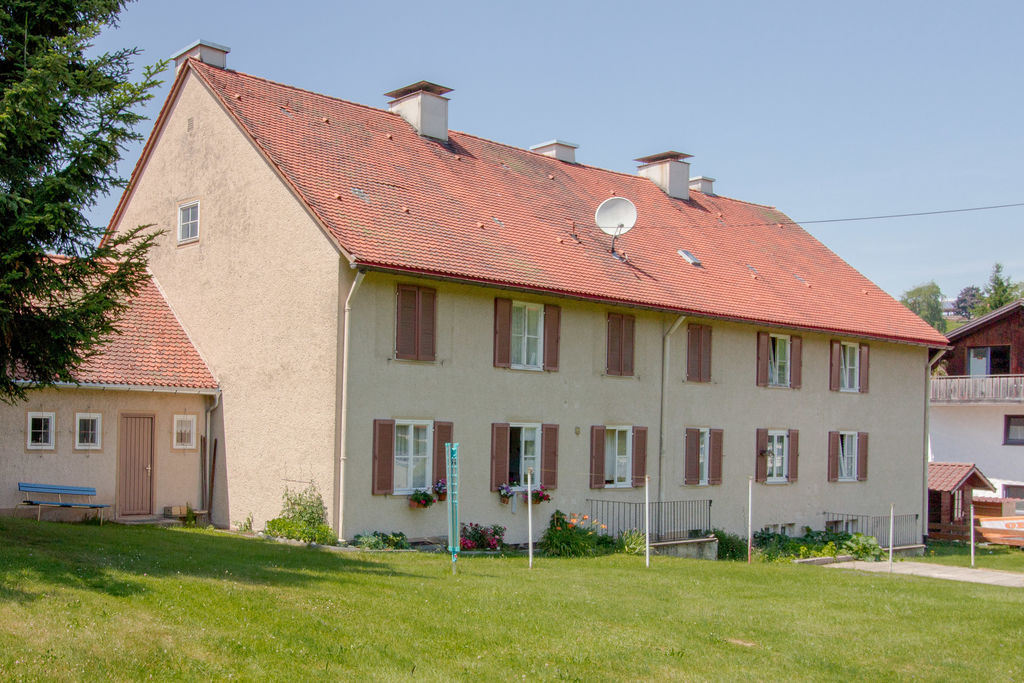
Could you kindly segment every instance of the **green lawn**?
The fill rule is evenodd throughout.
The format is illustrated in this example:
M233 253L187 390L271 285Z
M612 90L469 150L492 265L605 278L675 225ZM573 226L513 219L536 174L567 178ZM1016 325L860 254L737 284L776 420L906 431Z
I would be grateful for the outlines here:
M982 678L988 680L1024 679L1020 645L1024 620L1024 590L781 564L746 564L655 558L647 571L641 558L621 555L582 560L539 559L531 572L524 558L464 557L454 578L446 556L415 553L378 554L332 553L202 531L137 527L50 524L0 518L0 679L292 679L552 679L556 680L771 679L866 680Z
M1018 548L1003 546L976 546L975 559L975 567L980 568L1024 572L1024 551ZM970 544L936 542L928 543L925 557L920 559L927 562L940 564L970 567Z

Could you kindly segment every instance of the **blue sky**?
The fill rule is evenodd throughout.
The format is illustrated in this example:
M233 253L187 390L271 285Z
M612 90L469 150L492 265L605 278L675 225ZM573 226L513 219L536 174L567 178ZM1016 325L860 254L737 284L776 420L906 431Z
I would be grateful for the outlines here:
M1024 202L1021 168L1024 158L1022 65L1024 2L630 2L366 2L145 0L127 7L118 28L104 32L95 43L100 51L135 45L144 51L139 66L167 57L200 37L229 46L228 67L372 106L385 107L384 92L423 79L451 87L450 127L524 148L555 137L578 143L577 161L624 172L635 172L634 158L670 149L693 154L691 174L716 177L718 194L777 206L797 222ZM1024 279L1024 207L925 217L807 225L807 230L894 296L933 278L950 297L968 284L983 284L997 259L1014 279ZM111 196L95 207L94 221L105 224L118 198ZM146 111L154 119L173 73ZM121 173L128 175L142 145L128 151Z

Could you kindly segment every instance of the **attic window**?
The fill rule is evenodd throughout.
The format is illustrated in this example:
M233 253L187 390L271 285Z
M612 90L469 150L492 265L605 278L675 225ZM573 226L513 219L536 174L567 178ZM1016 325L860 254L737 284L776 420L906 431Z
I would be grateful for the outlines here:
M178 238L178 243L181 244L197 241L199 237L199 202L192 202L179 207Z
M751 265L747 264L747 268L751 271L751 273L755 275L759 273L758 272L756 268Z
M685 259L689 263L697 267L702 267L701 261L693 254L687 250L681 249L676 252Z
M800 276L794 273L793 276L800 282L804 284L808 284L806 280Z

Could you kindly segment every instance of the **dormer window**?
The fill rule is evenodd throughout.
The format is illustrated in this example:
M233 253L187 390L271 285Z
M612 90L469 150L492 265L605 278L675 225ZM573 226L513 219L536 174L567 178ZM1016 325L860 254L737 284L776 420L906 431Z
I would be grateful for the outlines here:
M178 240L178 244L193 242L199 240L199 202L193 202L179 207Z

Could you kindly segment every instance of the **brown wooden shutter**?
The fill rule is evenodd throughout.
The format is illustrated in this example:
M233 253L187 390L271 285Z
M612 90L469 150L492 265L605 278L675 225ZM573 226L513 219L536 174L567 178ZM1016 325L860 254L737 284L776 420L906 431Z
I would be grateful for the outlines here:
M720 429L709 429L710 440L709 453L708 481L709 485L721 485L722 481L723 438L725 433Z
M755 478L757 482L765 482L767 478L767 456L766 454L768 442L768 430L764 428L758 428L756 431L756 447L755 470Z
M453 423L449 422L439 422L435 421L433 426L434 434L433 482L428 482L429 485L440 479L446 479L446 449L445 444L453 442Z
M868 432L858 432L858 439L857 464L857 481L863 481L867 480L868 474Z
M555 489L557 485L558 438L559 428L557 424L543 424L541 428L541 477L540 481L547 489Z
M802 382L802 336L791 336L790 341L790 388L797 389L801 388Z
M686 380L689 382L700 382L700 326L692 324L687 327L687 369Z
M557 371L559 367L560 319L560 307L556 305L544 305L544 354L543 365L545 370L552 371Z
M605 426L596 425L591 427L590 471L590 489L604 488L605 484L604 468L605 458Z
M701 327L700 344L700 382L711 382L711 370L712 348L711 340L712 328L706 325Z
M621 361L620 363L621 375L626 376L632 376L634 372L635 327L635 318L631 315L622 315L622 324Z
M434 361L436 356L436 291L428 288L418 288L419 297L417 335L417 360Z
M769 379L769 344L770 340L768 332L757 332L757 353L756 376L756 382L758 386L767 386Z
M494 366L509 368L510 364L511 324L512 312L512 300L503 298L495 298L494 329Z
M417 290L416 286L399 285L397 290L396 347L396 357L402 359L415 359L417 351Z
M612 375L622 375L621 362L622 332L622 315L614 313L609 313L607 319L607 336L606 359L607 374Z
M792 483L797 481L799 452L799 432L795 429L789 429L789 436L788 472L788 481Z
M840 433L832 430L828 435L827 478L828 482L834 482L838 481L839 458L840 450Z
M492 423L491 466L491 491L497 491L500 484L508 483L509 465L509 449L510 427L509 423Z
M372 481L372 495L383 495L392 493L393 489L394 443L394 434L395 424L394 420L379 419L374 421L373 430Z
M830 343L830 360L829 389L832 391L840 391L841 360L842 356L842 345L840 341L833 339Z
M648 431L647 427L633 427L633 434L632 473L632 487L641 487L645 485L647 454L647 439Z
M699 429L686 428L685 433L684 481L684 485L699 485Z
M859 348L859 391L862 393L868 393L869 387L869 346L866 344L861 344Z

